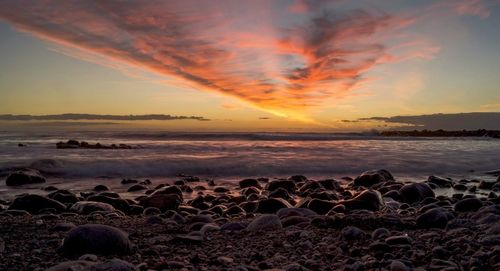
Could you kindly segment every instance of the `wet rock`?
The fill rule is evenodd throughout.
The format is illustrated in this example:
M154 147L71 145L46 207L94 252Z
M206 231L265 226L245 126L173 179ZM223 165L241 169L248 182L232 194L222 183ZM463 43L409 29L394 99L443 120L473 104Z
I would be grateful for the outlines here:
M437 207L439 208L434 208L426 211L422 214L417 217L417 226L421 228L445 228L448 222L449 221L454 218L453 214L445 209L443 208Z
M401 187L399 191L401 195L404 202L408 203L412 203L419 202L429 197L434 198L435 194L429 185L425 183L413 183L411 184L407 184L402 187Z
M76 203L71 206L70 210L80 214L84 214L87 215L93 212L98 211L109 212L113 212L117 210L111 205L106 203L89 201L81 201Z
M198 232L190 232L192 233L186 235L180 234L182 235L176 235L170 242L175 244L178 243L193 245L197 245L201 244L204 240L203 236Z
M43 209L53 209L57 212L61 212L67 209L65 205L55 200L42 196L34 194L27 194L19 196L15 199L9 207L9 210L23 210L33 214L37 214Z
M335 202L324 200L317 199L313 199L308 203L307 207L311 210L318 214L323 215L328 213L336 204Z
M213 191L217 193L226 193L230 191L227 187L219 186L217 187L215 187Z
M385 228L378 228L372 232L372 239L378 239L388 237L390 234L389 230Z
M353 199L341 201L337 203L344 205L348 209L354 210L357 209L362 209L366 210L377 211L385 205L380 192L373 190L365 190L355 197Z
M98 185L96 186L95 186L93 190L97 192L107 191L111 190L105 185Z
M157 190L151 194L154 195L167 195L174 194L178 196L182 203L183 199L183 196L181 188L175 185L171 186L167 186Z
M45 178L41 175L39 171L32 169L25 169L10 174L6 179L6 185L9 186L16 186L28 184L44 183L46 182Z
M394 179L392 175L389 171L382 169L380 170L372 171L368 171L364 172L359 176L354 179L353 184L355 186L359 186L370 187L376 184L389 181Z
M224 214L226 216L242 215L246 213L242 208L236 205L235 205L233 206L232 206L225 211Z
M288 191L283 188L279 188L275 190L270 192L269 194L269 198L281 198L287 200L291 200L292 198L288 192Z
M132 179L122 179L121 184L134 184L139 182L138 180Z
M258 189L262 188L258 180L254 179L244 179L240 181L239 180L239 185L241 189L251 187L260 188Z
M47 269L45 270L48 271L83 271L88 270L97 263L90 261L78 260L76 261L70 261L62 262L54 266Z
M427 182L430 183L437 185L439 187L451 187L452 185L452 181L441 177L435 176L429 176Z
M257 213L274 214L283 208L290 208L292 207L289 203L282 199L276 198L271 198L267 199L259 200L256 211Z
M483 189L491 190L495 184L495 182L488 182L483 180L481 181L480 182L478 188Z
M130 254L132 251L132 244L128 238L128 235L124 232L117 228L105 225L95 224L85 224L77 227L69 231L63 242L63 244L60 250L65 256L79 256L89 253L99 255L119 255Z
M182 201L178 196L177 194L154 194L152 195L147 197L140 200L140 205L144 207L145 208L150 207L154 207L159 209L164 212L164 211L171 210L176 210L182 202Z
M124 212L127 213L130 208L130 204L126 200L119 198L114 198L102 195L95 195L87 198L87 201L100 202L109 204L114 207L114 208Z
M390 265L389 268L390 271L408 271L411 269L405 265L405 264L398 260L393 260Z
M454 209L457 212L471 212L479 210L483 205L482 201L480 199L476 198L466 198L459 201L455 204Z
M276 215L263 215L256 218L247 226L246 230L254 232L279 230L283 228L280 220L278 216Z
M275 181L270 181L266 186L266 190L271 191L273 191L279 188L283 188L287 190L290 193L294 193L296 189L296 187L295 182L294 182L290 180L273 180Z
M281 220L283 227L287 227L296 225L301 224L309 224L311 220L310 218L302 216L291 216L281 219Z
M139 184L136 184L134 185L130 187L129 187L127 191L129 192L133 192L145 190L150 189L147 186Z

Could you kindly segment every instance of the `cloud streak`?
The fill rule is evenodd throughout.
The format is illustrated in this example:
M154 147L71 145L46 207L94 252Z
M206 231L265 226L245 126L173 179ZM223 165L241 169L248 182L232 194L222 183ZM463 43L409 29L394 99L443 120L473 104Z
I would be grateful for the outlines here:
M340 99L350 95L355 88L365 80L366 74L378 65L411 59L430 59L440 50L434 46L417 42L412 38L401 39L399 33L415 22L415 18L371 10L349 9L336 9L336 1L308 0L287 2L289 8L282 8L282 1L221 1L216 5L210 1L51 1L6 0L0 3L0 18L9 22L19 29L55 43L99 54L118 61L179 80L184 85L233 97L255 107L277 115L306 120L305 113L309 108L321 105L327 99ZM475 6L466 6L458 11L466 13L474 12L484 14L481 10L471 11ZM390 48L398 48L397 53Z
M186 120L207 121L211 120L206 118L198 116L177 116L160 114L138 115L110 115L88 114L77 114L70 113L66 114L46 115L14 115L8 114L0 115L0 121L45 121L49 120L54 121L54 120L67 121L83 120L116 121L143 121L158 120L162 121L179 120Z

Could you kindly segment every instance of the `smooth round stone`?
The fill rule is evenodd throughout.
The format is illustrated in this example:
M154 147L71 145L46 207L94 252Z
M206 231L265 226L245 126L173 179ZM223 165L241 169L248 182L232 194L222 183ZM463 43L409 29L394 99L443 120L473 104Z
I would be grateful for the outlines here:
M279 230L283 228L282 224L278 216L276 215L269 214L267 215L263 215L256 218L247 226L246 230L255 232L262 231L268 231Z
M313 199L308 203L307 207L313 211L321 215L327 214L336 204L335 202L326 200L317 199Z
M44 196L33 194L26 194L16 198L9 207L10 210L23 210L33 214L37 214L43 209L53 209L57 212L61 212L66 210L66 206L63 204L57 201Z
M269 199L264 199L259 201L257 207L256 212L259 213L269 214L273 214L277 213L280 209L287 208L292 208L292 207L289 203L282 199L278 198L267 198Z
M390 265L389 268L390 271L408 271L410 270L405 264L400 261L396 260L393 260Z
M473 212L479 210L483 205L482 201L480 199L476 198L466 198L459 201L455 204L454 209L457 212Z
M413 242L411 238L405 235L400 235L402 236L392 236L385 239L385 242L390 245L409 245Z
M77 202L71 206L70 210L80 214L89 214L93 212L99 211L104 212L113 212L117 210L111 205L107 203L100 202L86 201L79 201L81 202Z
M364 172L359 176L354 179L353 184L355 186L359 186L370 187L376 184L389 181L394 179L392 175L389 171L382 169L380 170L372 171L368 171Z
M436 208L434 208L426 211L422 214L417 217L417 225L421 228L445 228L449 220L450 220L454 218L453 214L446 210L440 207Z
M130 254L132 251L132 244L128 238L128 234L117 228L111 226L96 224L85 224L77 227L69 231L60 250L64 255L71 256L80 256L84 254L109 255L119 255Z
M365 233L365 232L358 228L353 226L348 226L344 228L343 228L341 232L342 237L346 240L355 240L364 238L366 234Z
M118 259L113 259L100 263L97 264L92 267L92 271L138 271L138 268L132 264L122 260Z
M281 218L287 217L290 216L303 216L307 217L319 215L317 213L309 209L305 208L284 208L277 211L279 212L275 213Z
M402 198L404 202L409 203L413 203L422 201L427 198L434 198L435 194L429 185L425 183L414 183L410 184L407 184L400 188L399 191Z
M240 181L239 180L239 184L240 188L246 188L250 187L261 188L261 186L257 179L244 179Z
M390 234L389 230L385 228L378 228L372 232L372 239L378 239L388 237Z
M41 175L39 171L32 169L25 169L10 174L6 179L6 185L9 186L17 186L21 185L30 184L44 183L46 182L45 178Z

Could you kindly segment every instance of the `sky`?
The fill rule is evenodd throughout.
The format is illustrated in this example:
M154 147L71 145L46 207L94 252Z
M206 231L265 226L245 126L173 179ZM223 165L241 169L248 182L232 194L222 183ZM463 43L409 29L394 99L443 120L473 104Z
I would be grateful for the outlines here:
M342 0L170 1L44 1L4 0L0 4L0 114L52 115L57 114L143 115L154 114L175 116L175 118L144 121L140 125L182 130L329 131L375 129L380 124L359 119L397 116L471 112L500 112L500 0L387 0L383 1L367 0L352 1Z

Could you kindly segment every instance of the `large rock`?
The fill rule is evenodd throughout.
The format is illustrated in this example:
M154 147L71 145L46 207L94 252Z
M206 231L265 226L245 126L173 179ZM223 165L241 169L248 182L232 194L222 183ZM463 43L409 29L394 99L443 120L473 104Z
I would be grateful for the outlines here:
M277 215L263 215L256 218L247 226L246 230L255 232L264 231L269 231L278 230L283 228L280 219Z
M336 203L331 201L318 199L313 199L308 203L307 207L318 214L323 215L328 213L336 204Z
M147 197L140 200L140 205L141 205L145 208L151 207L155 207L163 211L172 210L177 210L179 206L182 202L182 199L176 194L154 194L152 195Z
M287 190L290 193L294 193L296 189L296 186L294 181L290 180L273 180L266 185L266 190L271 191L273 191L279 188L283 188Z
M90 271L135 271L139 270L137 267L130 263L119 259L112 259L104 262L98 263L92 267Z
M451 187L452 185L452 181L441 177L435 176L429 176L427 182L437 185L439 187Z
M277 212L281 209L286 208L291 208L292 206L286 201L280 198L267 198L269 199L264 199L259 201L258 204L256 211L258 213L274 214Z
M58 212L62 212L66 209L65 205L57 201L40 195L30 194L26 194L16 198L9 207L10 210L24 210L29 212L33 214L37 214L43 209L54 209Z
M421 228L445 228L448 222L449 221L454 218L453 214L445 209L440 207L436 208L434 208L426 211L422 214L417 217L417 225Z
M380 170L372 171L368 171L364 172L354 180L353 185L356 186L370 187L376 184L389 181L394 180L393 176L392 175L389 171L382 169Z
M429 185L425 183L413 183L411 184L407 184L400 188L399 191L404 202L408 203L412 203L419 202L428 197L434 198L435 194Z
M70 210L80 214L89 214L96 211L111 212L113 212L117 210L111 205L106 203L89 201L81 201L76 203L71 206Z
M354 210L355 209L362 209L366 210L377 211L385 205L380 192L373 190L367 190L362 192L358 195L352 199L348 200L344 200L337 203L344 205L348 209Z
M482 201L480 199L476 198L466 198L459 201L455 203L454 210L457 212L473 212L479 210L483 205Z
M241 188L245 188L252 187L261 188L261 186L257 179L244 179L239 182L240 189Z
M9 186L16 186L28 184L44 183L46 182L45 178L41 175L39 171L32 169L25 169L10 174L6 179L6 185Z
M64 256L77 257L86 254L109 255L121 255L130 254L132 251L132 244L128 238L128 234L117 228L105 225L95 224L85 224L77 227L69 231L60 250Z
M173 194L178 196L182 203L183 199L183 194L181 188L178 186L174 185L172 186L167 186L157 190L151 195L169 195Z
M127 200L119 198L114 198L102 195L94 195L88 197L87 200L90 201L106 203L111 205L115 208L126 213L130 210L130 205Z

